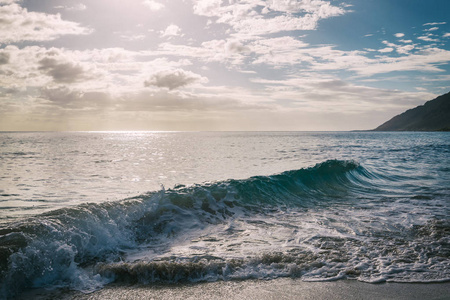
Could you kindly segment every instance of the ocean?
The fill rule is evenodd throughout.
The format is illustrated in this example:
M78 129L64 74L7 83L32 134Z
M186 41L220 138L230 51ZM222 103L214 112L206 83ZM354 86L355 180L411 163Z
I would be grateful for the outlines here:
M100 289L110 283L145 284L207 282L262 279L268 280L283 277L299 278L304 281L356 280L370 283L391 282L450 282L450 134L446 132L48 132L0 132L0 298L13 297L34 288L78 290L86 293Z

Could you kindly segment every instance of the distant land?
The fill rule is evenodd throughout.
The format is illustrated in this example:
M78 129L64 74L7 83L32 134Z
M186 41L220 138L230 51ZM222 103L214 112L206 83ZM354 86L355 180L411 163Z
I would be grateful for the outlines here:
M425 104L406 111L396 116L374 129L372 131L450 131L450 92L425 103Z

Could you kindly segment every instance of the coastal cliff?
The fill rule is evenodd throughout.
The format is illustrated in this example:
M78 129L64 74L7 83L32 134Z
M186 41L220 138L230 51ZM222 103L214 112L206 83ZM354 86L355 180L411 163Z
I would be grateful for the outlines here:
M450 131L450 92L425 103L425 104L406 111L394 117L388 121L377 127L374 131Z

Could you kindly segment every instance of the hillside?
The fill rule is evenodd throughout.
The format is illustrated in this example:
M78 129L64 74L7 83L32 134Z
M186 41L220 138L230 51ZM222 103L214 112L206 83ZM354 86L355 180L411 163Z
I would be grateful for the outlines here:
M425 103L424 105L418 106L394 117L378 127L373 131L450 131L450 92Z

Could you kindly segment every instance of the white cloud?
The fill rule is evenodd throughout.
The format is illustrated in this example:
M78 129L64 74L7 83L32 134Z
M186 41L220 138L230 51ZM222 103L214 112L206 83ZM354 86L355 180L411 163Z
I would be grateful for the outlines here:
M390 42L386 40L382 41L382 43L389 47L396 47L396 44Z
M394 37L401 38L405 36L405 34L403 33L397 33L393 35L396 36Z
M431 77L433 78L423 76L423 77L420 78L421 81L433 82L446 81L450 81L450 75L437 75L435 76Z
M207 61L215 61L220 62L226 64L236 65L240 65L244 62L245 55L249 53L250 49L246 46L240 41L235 39L229 39L227 40L213 40L202 43L202 48L206 50L208 54Z
M259 56L252 62L255 64L263 63L278 67L284 65L290 65L312 60L311 56L304 52L307 48L308 44L290 37L284 37L267 39L263 39L253 42L250 48L252 52L257 54Z
M202 43L199 47L184 45L177 45L169 43L163 43L159 45L157 53L161 55L166 55L184 57L188 57L207 62L220 62L231 66L236 65L240 65L243 61L245 53L246 55L247 48L237 40L233 39L228 40L213 40Z
M309 49L305 49L304 52L310 55L314 58L311 62L311 66L310 69L315 71L332 70L348 70L355 66L362 66L368 64L371 60L364 56L365 52L363 51L345 51L337 50L330 46L324 46L326 47L321 47Z
M0 43L11 43L25 41L45 41L52 40L64 35L82 35L91 33L91 30L81 26L78 23L62 20L59 14L55 15L37 12L28 12L28 10L16 4L9 4L11 5L0 6L0 19L2 20L0 23Z
M142 2L142 3L151 10L153 11L157 11L163 9L165 6L162 4L158 2L151 0L146 0Z
M258 39L244 43L240 41L235 41L235 47L226 47L232 43L228 40L214 40L202 43L202 47L196 47L183 45L161 44L158 51L162 54L169 55L185 56L208 62L217 61L223 63L227 66L233 65L239 68L244 63L250 62L254 65L263 64L278 69L295 65L301 66L304 71L313 72L322 72L328 70L345 70L356 73L360 76L368 76L399 71L418 71L441 72L439 65L448 63L450 52L436 48L424 48L412 43L395 44L385 40L383 44L387 47L377 50L382 55L372 58L366 57L367 51L346 51L338 50L331 46L312 46L292 37L287 36L274 38ZM403 56L397 57L389 57L395 51ZM230 50L235 48L235 52Z
M434 31L439 29L439 27L433 27L431 28L423 30L425 31Z
M416 45L405 45L403 46L398 46L396 47L396 51L401 54L407 54L416 47L414 46Z
M444 33L443 37L446 38L450 37L450 33Z
M426 23L422 25L425 26L431 26L440 25L444 25L448 23L444 22L433 22L431 23Z
M195 83L207 83L208 79L192 72L181 69L176 69L174 70L170 70L160 71L156 73L151 75L149 79L144 82L144 86L148 87L153 86L167 88L171 90L188 85Z
M232 27L237 35L246 36L255 36L286 31L303 30L315 30L319 20L341 15L346 12L343 8L331 5L329 1L323 1L319 0L295 2L296 1L268 1L261 13L260 8L263 2L256 0L250 0L243 3L231 1L227 6L222 0L195 0L194 13L204 16L217 18L216 22L226 24ZM276 14L267 14L268 11L272 11Z
M305 30L312 30L316 29L319 18L313 15L306 15L303 17L298 17L286 15L281 15L269 19L261 18L250 18L246 19L236 22L231 22L231 24L236 31L241 34L246 35L263 35L286 31Z
M216 16L220 13L219 12L221 6L222 0L196 0L198 1L194 1L194 13L200 15L212 17L212 16Z
M394 51L394 48L389 47L385 47L387 48L379 49L378 52L384 53L388 53Z
M60 9L64 9L68 11L82 11L87 9L87 7L86 5L82 3L79 3L72 6L55 6L55 8Z
M389 47L387 47L378 51L382 53L389 53L395 51L400 54L406 54L412 50L417 46L413 44L405 45L398 45L394 43L391 43L385 40L386 41L382 41L382 43ZM410 43L413 41L407 40L399 40L400 42L405 43Z
M169 37L180 36L181 34L181 28L174 24L170 24L165 30L161 32L161 37Z
M432 37L433 36L429 34L427 35L417 37L417 39L422 40L428 42L439 42L439 40Z
M414 44L406 45L397 45L384 40L383 42L387 47L381 50L382 55L371 58L367 57L365 51L344 51L335 49L331 46L312 47L308 46L303 47L296 47L290 50L287 42L280 42L276 48L258 46L263 41L255 41L252 49L256 55L255 63L264 63L276 67L285 64L302 64L300 69L310 72L320 72L328 70L344 70L356 72L357 76L372 76L378 74L382 74L399 71L441 72L445 71L438 66L450 63L450 51L437 48L421 48ZM403 55L398 57L389 55L394 51ZM282 49L285 47L277 56L277 49Z
M375 59L367 60L364 65L355 65L350 68L355 71L360 75L367 76L398 71L417 71L440 72L444 71L437 66L450 62L450 51L436 48L429 48L416 54L410 54L406 56L398 57L386 57L379 59Z
M316 0L314 1L290 1L276 0L267 1L267 6L270 10L282 12L293 13L304 12L316 14L321 18L325 18L342 14L345 11L341 8L331 5L329 1Z

